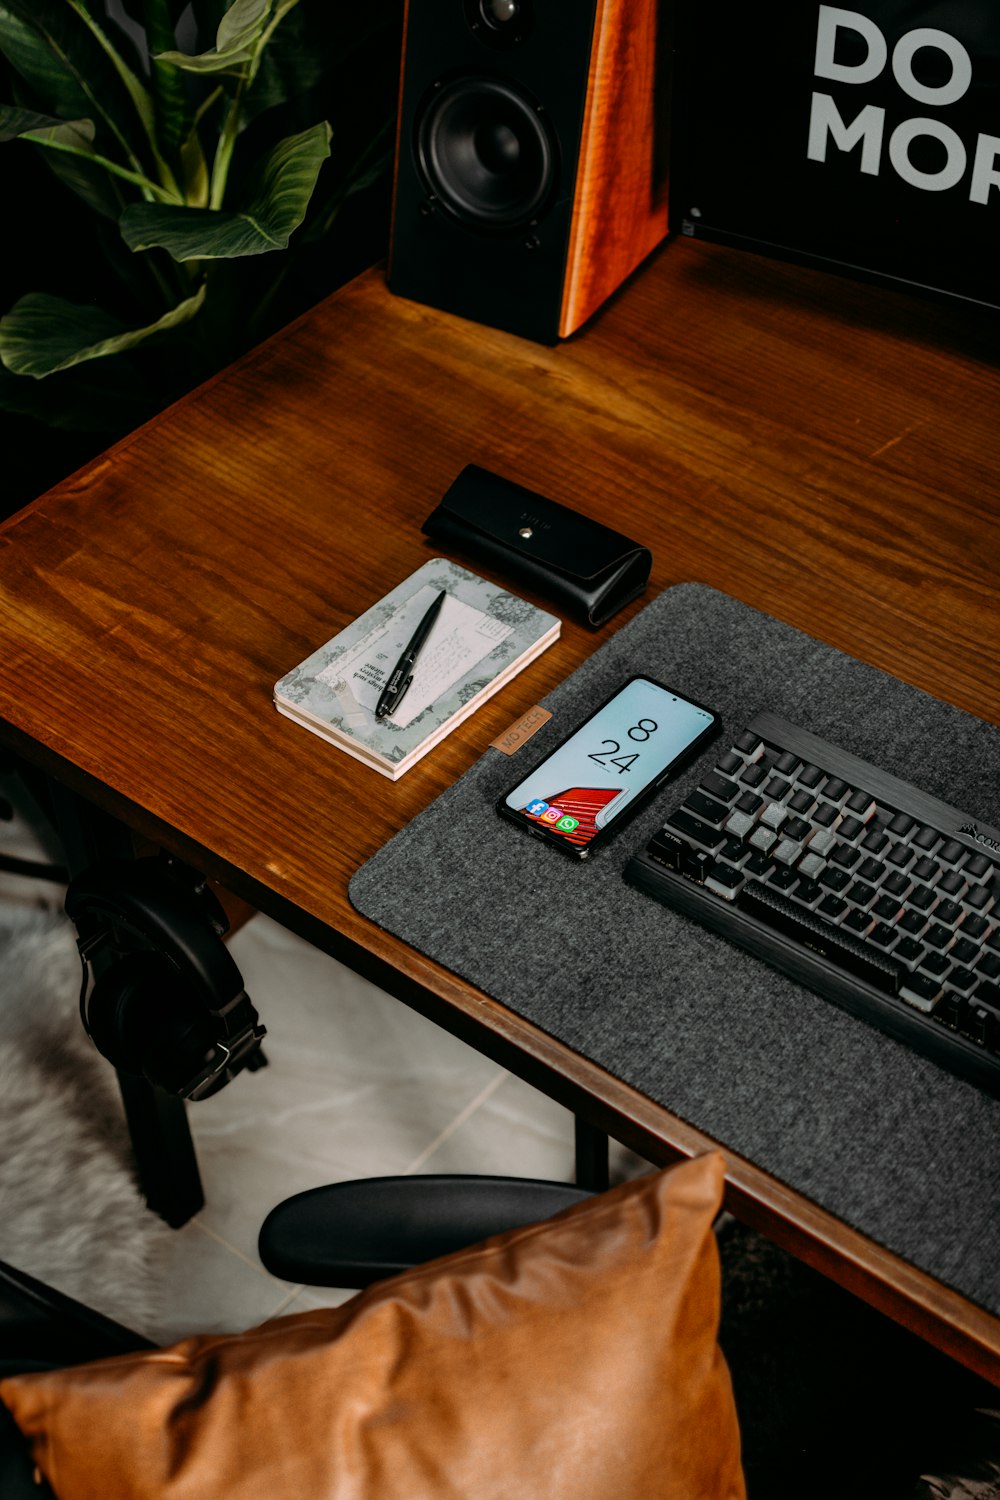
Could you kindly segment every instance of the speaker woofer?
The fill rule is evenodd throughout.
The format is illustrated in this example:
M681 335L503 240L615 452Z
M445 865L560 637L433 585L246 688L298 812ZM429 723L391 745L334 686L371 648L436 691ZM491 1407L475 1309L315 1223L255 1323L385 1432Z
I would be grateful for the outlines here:
M527 222L537 214L551 192L556 173L556 152L545 125L534 105L520 90L500 79L468 76L436 89L417 126L417 152L429 191L463 222L478 228L510 229Z

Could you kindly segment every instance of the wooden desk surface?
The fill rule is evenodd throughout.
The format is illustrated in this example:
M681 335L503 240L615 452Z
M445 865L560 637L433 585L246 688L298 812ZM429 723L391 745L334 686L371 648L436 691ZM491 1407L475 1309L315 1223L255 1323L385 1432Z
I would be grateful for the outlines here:
M579 336L551 350L389 297L378 270L368 273L218 378L11 519L0 531L0 732L12 746L261 908L658 1161L709 1145L696 1131L359 917L345 894L353 870L470 765L490 741L641 607L637 602L597 634L567 623L561 641L394 785L278 715L270 704L273 681L432 554L419 526L464 463L479 462L647 541L655 556L651 590L700 579L976 714L1000 723L996 644L1000 534L997 342L974 311L936 305L697 242L669 243ZM974 1367L1000 1380L1000 1322L884 1251L745 1161L729 1154L730 1204L742 1217Z

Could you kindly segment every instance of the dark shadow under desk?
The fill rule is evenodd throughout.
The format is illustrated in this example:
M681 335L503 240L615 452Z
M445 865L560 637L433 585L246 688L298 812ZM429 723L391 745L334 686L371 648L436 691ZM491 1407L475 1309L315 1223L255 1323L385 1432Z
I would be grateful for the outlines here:
M703 585L680 585L659 596L543 701L554 717L512 758L494 749L361 869L350 884L351 899L362 913L857 1230L991 1312L1000 1314L1000 1187L995 1168L1000 1102L625 884L623 865L758 709L768 708L990 822L1000 821L1000 731ZM681 778L585 865L565 860L498 819L493 804L502 791L628 676L642 670L716 708L724 720L721 736Z

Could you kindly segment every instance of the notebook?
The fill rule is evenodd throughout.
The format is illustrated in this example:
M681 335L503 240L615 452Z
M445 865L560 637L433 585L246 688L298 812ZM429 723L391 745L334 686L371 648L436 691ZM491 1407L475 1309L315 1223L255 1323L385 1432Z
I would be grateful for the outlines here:
M399 777L558 638L560 619L445 559L433 558L274 684L274 702L277 710L390 779ZM394 715L377 721L374 710L383 687L423 615L441 590L447 596L415 665L412 682Z

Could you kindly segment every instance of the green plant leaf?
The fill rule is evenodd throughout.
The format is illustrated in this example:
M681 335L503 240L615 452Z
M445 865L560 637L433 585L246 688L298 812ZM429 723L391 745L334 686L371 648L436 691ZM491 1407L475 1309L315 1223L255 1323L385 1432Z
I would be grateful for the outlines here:
M0 106L0 143L23 137L27 137L41 143L68 145L87 152L93 142L95 131L93 121L89 119L65 120L10 106Z
M65 118L89 117L93 103L86 91L79 84L72 70L65 67L41 34L4 4L0 4L0 50L14 69L28 84L41 103L51 112Z
M216 49L220 52L252 47L262 36L270 18L272 9L272 0L235 0L221 20L216 37Z
M256 191L244 208L239 211L196 209L146 203L130 205L121 217L121 231L126 242L134 252L160 246L181 262L192 259L221 259L260 254L287 247L291 235L303 220L323 161L329 156L330 126L325 122L279 142L259 164Z
M151 75L158 131L163 147L170 153L176 152L190 135L192 122L192 113L183 76L177 67L160 59L158 54L170 49L174 42L174 20L168 0L143 0L143 17L148 49L151 55Z
M218 28L214 48L195 56L171 50L159 54L159 59L191 72L206 73L238 73L242 76L252 77L259 63L261 53L271 34L288 12L297 4L299 0L235 0L223 15Z
M185 323L199 311L205 296L204 282L196 293L180 303L153 323L141 328L128 328L117 318L99 307L79 305L45 293L30 293L20 299L6 316L0 319L0 360L11 373L38 379L88 360L119 353L135 347L154 335Z
M77 0L42 3L38 0L2 0L3 9L22 23L19 38L23 62L23 27L30 28L43 45L35 48L30 62L36 76L28 80L37 88L48 112L66 118L90 117L100 129L103 125L118 143L133 170L142 172L141 153L145 143L134 101L119 66L109 54L110 42L98 40L92 20Z

